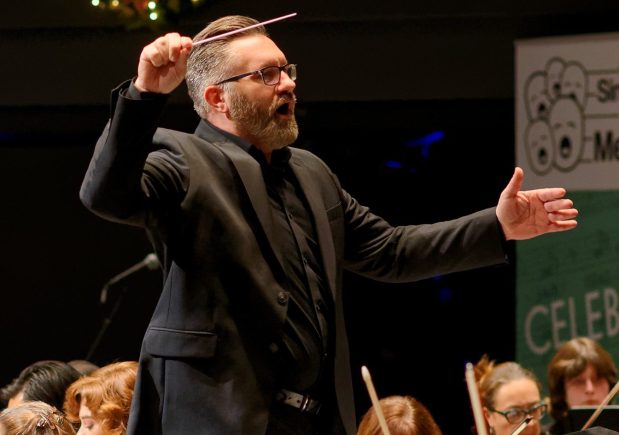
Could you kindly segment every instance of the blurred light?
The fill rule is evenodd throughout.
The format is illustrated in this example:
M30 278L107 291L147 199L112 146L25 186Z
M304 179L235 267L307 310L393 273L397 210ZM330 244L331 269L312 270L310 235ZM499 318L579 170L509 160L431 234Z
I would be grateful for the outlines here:
M91 0L91 4L94 6L99 6L100 2L99 0Z
M398 161L392 160L388 160L384 162L385 166L392 169L401 169L402 167L402 163Z
M120 3L119 0L114 0L111 2L111 6L114 8L118 7Z
M157 20L158 16L158 13L156 12L152 12L149 14L149 18L153 21Z
M150 1L148 4L148 8L151 10L153 10L157 7L157 3L154 1Z
M439 291L439 299L441 303L448 303L452 301L453 299L453 292L451 288L446 287L442 287Z
M437 142L441 140L445 137L445 133L442 131L437 131L430 133L421 137L407 141L406 145L410 147L414 147L420 145L430 145Z

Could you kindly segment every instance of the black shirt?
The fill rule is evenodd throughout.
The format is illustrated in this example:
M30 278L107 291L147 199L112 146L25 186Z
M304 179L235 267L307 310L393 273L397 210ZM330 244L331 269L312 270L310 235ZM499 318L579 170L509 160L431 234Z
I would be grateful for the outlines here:
M281 347L278 353L278 378L281 387L303 393L318 395L323 387L324 370L328 367L327 361L331 358L330 343L332 324L332 300L326 284L314 223L307 201L289 164L291 153L288 147L272 151L270 164L263 153L255 147L242 139L209 124L246 151L260 163L264 180L268 194L277 238L275 249L279 251L284 262L283 266L286 276L286 285L290 295L287 314L287 320L284 326Z

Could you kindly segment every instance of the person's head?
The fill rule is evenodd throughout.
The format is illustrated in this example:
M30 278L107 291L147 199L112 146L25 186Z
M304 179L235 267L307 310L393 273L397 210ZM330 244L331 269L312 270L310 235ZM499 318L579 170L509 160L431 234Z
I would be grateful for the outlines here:
M527 416L533 417L522 433L524 435L539 435L541 431L540 419L544 416L547 407L546 402L541 399L541 387L535 375L515 362L506 362L498 364L484 356L475 366L475 373L478 385L483 411L491 433L498 435L509 435L520 425Z
M95 364L86 360L72 360L67 363L78 371L82 375L89 375L100 367Z
M269 37L264 27L261 26L201 45L195 45L188 59L186 78L187 87L197 113L217 126L249 141L261 149L277 149L291 144L297 138L298 129L294 115L296 66L290 66L284 54ZM214 21L194 37L194 42L219 34L257 24L257 20L242 16L227 16Z
M69 385L80 377L80 373L72 367L66 362L51 360L45 360L36 362L22 370L18 377L0 391L0 394L9 407L16 406L26 401L41 401L50 404L58 409L62 409L66 389Z
M127 361L107 365L80 379L71 385L67 390L64 409L69 420L80 423L79 435L120 435L126 432L127 425L136 377L138 367L138 363L133 361Z
M0 435L23 435L27 434L46 435L75 435L75 432L71 424L58 409L46 403L39 401L30 401L4 410L0 414Z
M611 355L597 342L587 337L577 337L565 343L559 347L548 366L548 381L551 404L551 414L556 421L564 417L570 407L586 405L600 405L617 381L617 369Z
M380 406L385 418L389 430L392 435L442 435L441 431L430 413L424 405L412 397L408 396L391 396L380 400ZM357 435L378 435L382 434L377 415L372 406L367 412L362 419L358 429Z

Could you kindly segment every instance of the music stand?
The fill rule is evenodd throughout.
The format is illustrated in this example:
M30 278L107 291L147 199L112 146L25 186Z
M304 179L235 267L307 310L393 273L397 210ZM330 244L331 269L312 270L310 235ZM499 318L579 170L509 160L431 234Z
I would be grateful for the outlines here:
M591 429L601 429L610 430L610 432L591 432L594 433L618 433L615 431L619 431L619 405L606 405L593 424L596 427ZM577 432L585 425L591 416L596 410L598 406L581 406L569 408L567 418L570 429L576 433L590 433L586 431Z

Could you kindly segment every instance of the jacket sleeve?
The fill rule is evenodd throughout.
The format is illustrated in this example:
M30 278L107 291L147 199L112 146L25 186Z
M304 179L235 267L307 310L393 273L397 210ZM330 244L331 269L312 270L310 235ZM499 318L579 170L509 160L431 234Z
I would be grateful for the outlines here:
M186 172L180 159L163 146L165 133L157 132L157 122L167 99L163 96L136 99L127 97L126 93L130 82L125 82L112 92L112 106L110 119L98 141L80 190L80 199L89 210L106 219L136 225L144 225L148 213L155 201L160 201L183 193L186 185Z
M383 219L370 212L368 208L361 205L347 193L342 191L345 227L345 267L352 271L378 280L392 282L405 282L428 278L436 275L472 269L507 262L504 247L504 237L496 216L494 207L453 220L431 224L402 226L392 226Z

